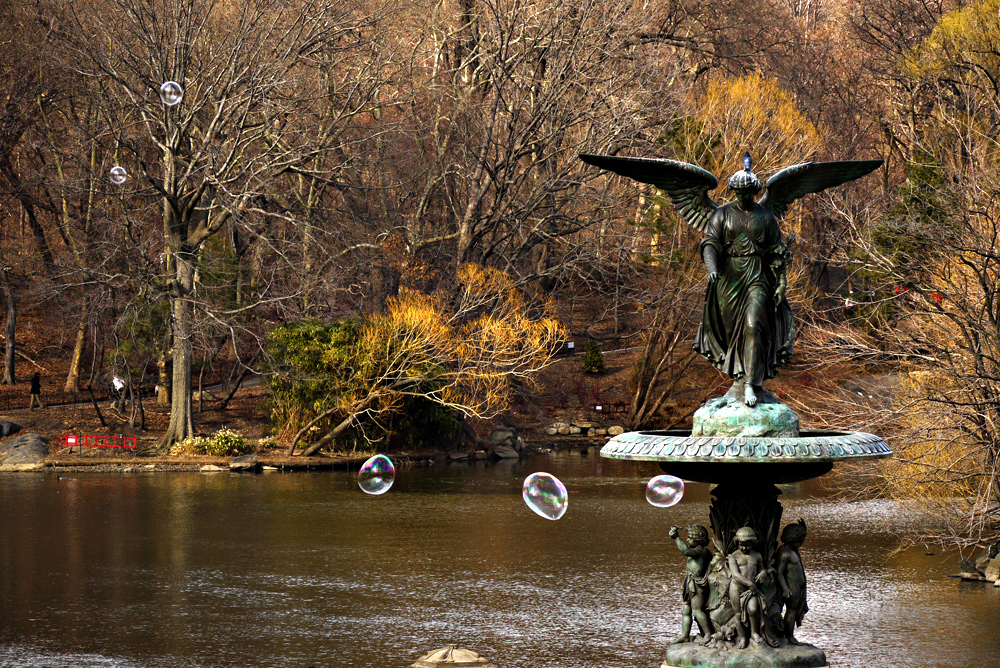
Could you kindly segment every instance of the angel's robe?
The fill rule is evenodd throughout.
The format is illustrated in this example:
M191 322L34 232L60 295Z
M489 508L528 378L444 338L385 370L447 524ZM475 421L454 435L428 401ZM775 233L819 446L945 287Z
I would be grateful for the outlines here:
M710 219L705 239L701 243L702 257L708 248L715 249L719 278L708 286L702 322L693 347L717 368L733 378L759 387L764 380L775 377L779 367L791 360L795 333L792 314L786 299L776 305L775 292L786 262L786 247L782 241L777 219L769 209L755 203L751 212L743 211L736 201L715 209Z

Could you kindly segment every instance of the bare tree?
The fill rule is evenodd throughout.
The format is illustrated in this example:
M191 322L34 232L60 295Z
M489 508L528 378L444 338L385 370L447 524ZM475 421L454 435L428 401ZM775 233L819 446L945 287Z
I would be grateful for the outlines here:
M632 143L647 143L646 128L658 124L675 99L664 90L675 71L672 65L665 70L650 54L660 47L643 47L634 40L649 18L640 3L570 2L562 0L528 3L501 0L480 0L421 5L428 10L416 19L403 13L403 21L424 21L404 37L414 44L409 66L410 92L399 95L409 104L386 110L383 122L394 122L380 150L378 182L394 188L388 195L356 202L358 212L376 225L368 238L344 239L350 252L371 253L375 262L388 262L389 292L411 279L419 281L449 265L443 276L468 261L502 267L550 288L564 269L560 261L566 239L609 218L606 200L598 203L580 184L597 176L576 158L581 150L617 150ZM390 214L380 217L364 207L380 208Z
M897 442L897 459L887 470L886 486L894 495L922 500L922 507L933 511L934 522L921 531L921 538L965 546L995 541L1000 534L1000 274L1000 193L1000 148L995 129L1000 121L1000 96L996 95L1000 69L990 47L1000 35L995 3L974 2L947 15L903 53L892 76L909 101L906 117L893 124L892 135L899 138L906 179L897 189L898 199L878 215L858 219L857 242L863 252L855 255L860 276L887 297L869 316L882 348L902 353L906 382L901 385L896 406L902 435Z
M46 39L33 19L31 6L22 6L17 3L3 3L0 7L0 87L3 91L0 98L0 176L6 183L8 197L19 202L41 251L47 269L52 263L51 253L38 223L33 205L25 190L13 163L12 157L23 142L24 136L35 120L37 107L46 105L51 93L48 82L43 81L45 69L41 59ZM6 305L6 331L4 372L0 384L13 384L17 381L14 366L17 305L9 274L12 268L0 253L0 284Z
M107 136L94 138L106 144L133 178L125 184L132 205L157 204L161 211L165 286L171 305L173 375L170 424L160 443L164 446L193 435L191 373L196 273L202 246L234 216L246 211L272 212L259 205L281 175L313 169L321 157L329 160L339 146L346 120L372 104L372 77L341 82L332 69L367 42L375 19L365 8L314 0L223 3L212 0L111 0L98 12L90 4L68 3L60 12L62 54L87 83L107 119ZM183 99L172 105L160 100L160 86L171 80L183 90ZM329 179L338 170L335 160L321 167Z

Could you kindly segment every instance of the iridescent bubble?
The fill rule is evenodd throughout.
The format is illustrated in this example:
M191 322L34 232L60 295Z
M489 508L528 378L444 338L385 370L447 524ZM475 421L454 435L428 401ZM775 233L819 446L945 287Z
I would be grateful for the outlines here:
M128 174L124 167L116 165L110 169L109 176L111 182L116 185L121 185L128 179Z
M668 475L661 475L653 478L648 482L646 489L646 498L649 503L654 506L663 508L670 507L678 503L683 496L684 490L684 482L680 479L674 476Z
M528 507L541 517L552 520L559 520L565 513L568 506L567 490L561 481L549 473L535 473L528 476L524 481L522 489L522 496Z
M362 491L368 494L375 495L383 494L389 490L394 481L395 469L390 459L383 455L377 455L368 459L359 471L358 478L358 484Z
M168 106L174 106L178 104L182 101L184 92L182 87L176 81L167 81L162 84L160 88L159 93L162 102Z

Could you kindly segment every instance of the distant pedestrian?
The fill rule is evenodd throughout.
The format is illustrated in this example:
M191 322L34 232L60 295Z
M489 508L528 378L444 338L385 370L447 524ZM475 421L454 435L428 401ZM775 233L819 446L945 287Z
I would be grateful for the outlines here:
M36 372L30 379L30 397L29 410L33 410L37 402L39 408L44 408L45 406L40 397L41 389L40 372Z
M116 373L111 381L112 394L115 400L110 403L112 407L121 410L125 407L126 402L132 399L132 387L120 376Z

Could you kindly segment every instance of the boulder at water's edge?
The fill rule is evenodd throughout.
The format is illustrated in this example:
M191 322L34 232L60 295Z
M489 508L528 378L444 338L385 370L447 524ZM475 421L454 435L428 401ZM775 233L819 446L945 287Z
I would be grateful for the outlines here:
M3 444L6 453L0 461L0 471L22 471L42 468L48 453L47 439L39 433L29 432L16 437L7 441Z

